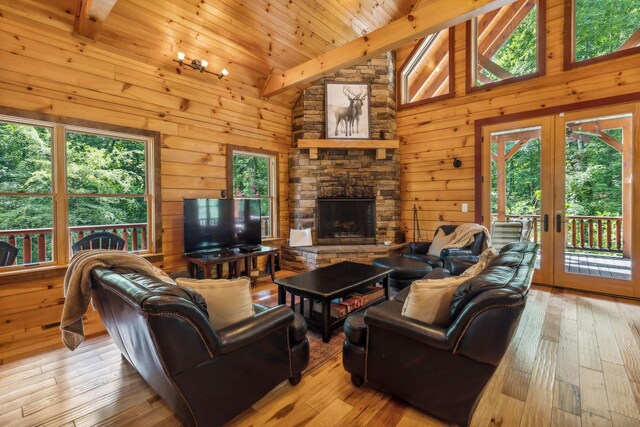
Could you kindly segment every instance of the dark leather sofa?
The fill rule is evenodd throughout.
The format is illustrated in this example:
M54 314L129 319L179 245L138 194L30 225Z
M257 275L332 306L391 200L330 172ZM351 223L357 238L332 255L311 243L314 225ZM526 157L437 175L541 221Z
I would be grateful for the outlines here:
M439 256L435 256L428 253L430 247L432 242L412 242L409 246L409 253L404 253L402 256L425 262L435 268L440 267L444 267L446 261L448 257L471 256L478 256L482 253L485 237L484 233L481 232L474 235L474 240L471 244L464 248L447 248L442 250ZM435 236L441 228L446 235L450 235L459 225L441 225L436 231Z
M248 408L276 386L287 379L294 385L300 381L301 373L308 363L309 351L305 320L284 305L269 309L260 305L254 305L256 313L254 317L220 330L213 330L209 321L204 299L194 290L164 283L158 279L123 268L113 269L96 268L92 272L93 298L105 326L122 353L148 383L164 400L186 426L218 426L230 420Z
M499 255L478 275L462 283L456 291L450 305L450 324L447 328L430 325L401 315L402 307L410 288L401 291L394 299L347 318L344 327L346 337L343 349L343 364L357 387L368 381L432 415L448 422L464 426L468 425L480 395L500 362L510 342L524 308L534 268L538 245L531 243L514 243L504 247ZM436 278L448 276L448 271L438 267L427 277Z

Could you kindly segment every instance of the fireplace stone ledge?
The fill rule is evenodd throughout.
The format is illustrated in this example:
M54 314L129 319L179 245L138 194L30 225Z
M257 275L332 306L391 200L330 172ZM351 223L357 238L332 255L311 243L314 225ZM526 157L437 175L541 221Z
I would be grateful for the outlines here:
M371 264L374 259L383 257L400 255L410 243L401 243L403 244L381 245L328 245L297 247L290 247L284 244L281 248L282 259L281 261L283 268L294 271L306 271L344 261L361 262L359 263Z

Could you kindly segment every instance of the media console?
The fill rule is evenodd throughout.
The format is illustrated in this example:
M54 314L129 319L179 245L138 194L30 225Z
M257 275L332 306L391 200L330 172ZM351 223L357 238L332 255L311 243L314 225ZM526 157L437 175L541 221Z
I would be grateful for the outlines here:
M266 246L261 246L249 252L230 252L213 255L209 254L199 254L186 257L189 263L189 272L192 277L197 277L198 266L202 267L205 279L213 278L213 267L216 267L216 278L222 278L223 272L223 264L229 263L229 278L238 277L244 275L250 278L253 284L259 277L271 276L272 280L275 281L275 254L279 252L279 249ZM269 272L259 270L257 275L250 274L257 268L257 259L261 256L268 256L267 263L269 267ZM244 262L244 271L243 268L243 260Z

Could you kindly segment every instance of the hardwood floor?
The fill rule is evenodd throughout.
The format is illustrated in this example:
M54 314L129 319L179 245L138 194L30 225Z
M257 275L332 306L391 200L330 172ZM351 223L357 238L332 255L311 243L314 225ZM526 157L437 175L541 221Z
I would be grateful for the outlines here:
M640 426L640 302L545 288L534 288L509 350L485 391L473 419L473 426ZM107 335L89 340L73 353L65 349L58 349L20 360L4 360L0 368L0 425L79 426L170 426L179 424L163 402L146 384L130 365L121 359L118 350ZM390 426L444 425L387 394L369 386L354 388L341 365L340 353L308 375L295 388L285 382L232 422L234 426L266 425L349 426L353 425ZM254 300L272 298L277 288L264 279L254 288Z

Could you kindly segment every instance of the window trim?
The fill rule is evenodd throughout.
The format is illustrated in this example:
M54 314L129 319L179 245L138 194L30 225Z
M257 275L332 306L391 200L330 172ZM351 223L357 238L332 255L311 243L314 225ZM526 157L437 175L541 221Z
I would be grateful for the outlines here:
M449 32L449 93L430 98L415 101L407 103L402 103L402 93L404 85L404 80L402 77L403 72L414 60L413 56L417 54L425 38L420 39L402 65L396 72L396 98L398 101L398 111L402 110L439 101L455 97L455 27L448 28Z
M575 56L575 42L576 30L575 19L576 13L575 0L564 0L564 16L563 39L563 71L569 71L581 67L595 64L623 57L640 53L640 46L638 46L620 51L620 50L611 53L580 61L576 61Z
M227 166L226 164L227 173L226 198L234 199L233 186L233 155L236 153L250 155L257 155L269 158L273 165L273 182L269 182L270 191L273 191L271 207L271 227L272 235L267 237L262 238L263 241L279 239L280 227L279 214L280 210L279 201L279 154L278 152L256 148L233 145L227 145Z
M546 75L546 44L547 40L546 33L546 19L547 9L546 0L537 0L538 16L536 30L537 64L537 71L534 73L515 77L486 84L479 86L474 85L472 81L475 75L472 71L473 64L473 60L476 56L477 42L474 44L473 40L472 21L478 18L474 18L466 22L465 58L466 64L466 72L465 85L467 94L488 90L506 85L518 83Z
M148 244L146 256L154 256L162 253L162 209L160 161L161 134L157 132L56 115L0 106L0 115L4 120L19 124L52 127L52 167L53 235L55 244L53 261L30 266L19 265L3 268L0 274L2 276L37 270L48 271L66 267L69 261L68 214L66 184L66 131L76 131L94 133L106 136L127 137L146 141L146 157L145 161L147 186L145 196L148 201Z

